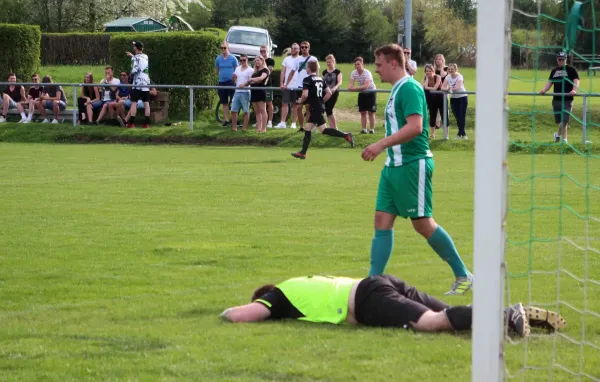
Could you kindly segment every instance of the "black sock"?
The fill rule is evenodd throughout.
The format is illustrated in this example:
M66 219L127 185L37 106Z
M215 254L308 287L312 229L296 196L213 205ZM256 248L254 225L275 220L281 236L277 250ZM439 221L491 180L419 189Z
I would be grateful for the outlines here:
M135 116L131 116L128 123L133 124L135 123Z
M150 116L145 116L145 124L150 124Z
M471 329L472 323L472 306L456 306L444 310L445 314L454 330L458 331Z
M306 154L307 151L310 143L311 141L311 131L305 131L305 135L304 136L302 149L299 153Z
M326 128L323 130L323 134L335 137L345 138L347 134L339 130L331 128Z

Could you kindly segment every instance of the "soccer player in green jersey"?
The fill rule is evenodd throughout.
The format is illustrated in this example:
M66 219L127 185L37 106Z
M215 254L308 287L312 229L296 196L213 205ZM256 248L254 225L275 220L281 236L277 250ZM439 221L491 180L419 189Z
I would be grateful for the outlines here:
M433 249L443 260L448 262L455 275L455 281L446 295L462 295L472 287L473 275L468 271L448 233L436 223L432 216L432 176L434 168L433 156L428 144L429 126L426 99L422 86L405 71L405 60L402 48L394 43L378 48L375 53L376 63L376 71L384 82L393 84L390 96L385 108L385 137L377 142L366 147L362 153L362 158L366 161L372 161L385 150L388 158L381 173L376 202L375 223L375 233L371 250L371 267L369 275L382 274L391 255L394 239L393 225L397 216L410 219L415 230L425 238Z
M286 318L318 323L343 324L356 324L377 327L411 328L418 331L432 332L470 330L472 322L472 306L451 306L408 285L404 281L389 275L378 275L362 279L327 276L311 276L288 279L276 285L268 284L256 289L249 304L226 309L221 315L223 319L233 322L251 322ZM530 325L554 330L563 328L566 324L563 318L554 312L534 307L524 307L520 302L505 309L505 320L510 330L521 336L528 336L530 332Z

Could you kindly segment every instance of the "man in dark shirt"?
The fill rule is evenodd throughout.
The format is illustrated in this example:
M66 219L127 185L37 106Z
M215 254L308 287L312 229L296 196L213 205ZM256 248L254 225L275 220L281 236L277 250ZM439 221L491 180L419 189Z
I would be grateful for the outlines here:
M558 125L558 129L554 136L555 142L559 142L561 137L567 143L567 129L570 119L570 115L572 108L573 97L576 93L579 86L579 78L577 70L572 66L566 64L567 53L563 52L558 52L557 59L558 66L552 69L548 81L545 86L540 92L543 96L554 84L554 94L552 104L555 120Z
M317 75L319 68L318 62L314 61L309 61L306 68L308 75L303 81L302 97L296 101L301 106L305 101L309 106L309 113L307 113L308 119L305 131L302 150L299 152L291 153L292 156L299 159L306 159L306 154L311 140L312 130L316 125L320 132L326 135L343 138L354 147L354 139L351 133L345 133L333 128L327 128L323 114L325 110L325 103L332 95L331 91L324 83L323 79Z
M24 123L27 119L22 102L26 101L25 89L20 85L8 85L2 92L2 99L0 104L2 105L2 113L0 117L0 123L6 122L6 118L9 108L17 108L17 109L21 115L21 119L19 123ZM14 73L10 73L8 77L8 82L15 83L16 81L16 76Z
M409 285L402 280L390 275L377 275L363 279L329 276L310 276L291 278L276 285L270 284L263 285L255 290L249 304L230 308L222 312L220 317L231 322L250 322L277 319L294 319L316 323L343 324L359 324L367 326L412 329L425 332L456 331L470 330L472 322L472 306L451 306ZM525 307L520 302L505 309L505 320L510 330L520 336L527 337L530 333L530 326L541 327L551 330L563 329L567 322L557 313L534 307Z

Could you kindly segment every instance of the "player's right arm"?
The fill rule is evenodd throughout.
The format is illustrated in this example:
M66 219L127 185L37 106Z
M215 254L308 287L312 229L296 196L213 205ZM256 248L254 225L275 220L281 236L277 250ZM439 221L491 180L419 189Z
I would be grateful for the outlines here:
M286 72L287 68L286 66L282 64L282 69L280 75L280 87L283 89L285 89L287 84L286 83Z
M225 320L236 323L241 322L254 322L267 320L271 314L270 310L264 305L260 303L256 302L251 303L243 306L233 307L227 309L221 313L220 317Z
M323 102L327 102L331 97L333 93L331 91L328 87L325 87L325 94L323 98Z
M310 83L310 77L306 77L303 81L303 87L302 96L297 101L298 104L303 104L304 101L308 98Z

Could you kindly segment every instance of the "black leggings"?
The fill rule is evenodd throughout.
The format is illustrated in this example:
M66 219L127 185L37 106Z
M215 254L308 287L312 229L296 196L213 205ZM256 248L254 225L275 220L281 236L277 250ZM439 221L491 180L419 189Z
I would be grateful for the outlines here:
M326 115L329 117L333 114L333 110L338 100L339 92L337 91L332 94L332 95L329 99L325 104L326 111Z
M466 95L465 97L453 98L450 99L450 103L453 114L457 122L458 128L458 136L466 136L465 127L466 121L466 117L468 102L468 98Z
M81 121L83 120L82 116L86 116L86 120L87 118L87 107L85 104L87 101L87 99L83 97L78 97L77 102L78 108L79 120Z
M439 113L441 119L443 119L443 98L432 95L427 98L427 104L429 112L429 127L434 128L436 125L436 121L438 113Z
M407 285L404 281L389 275L379 275L370 277L361 281L356 290L355 305L356 320L360 323L368 326L387 327L411 327L411 322L417 322L424 313L429 310L437 312L450 308L450 306L431 296L419 291L414 287Z

